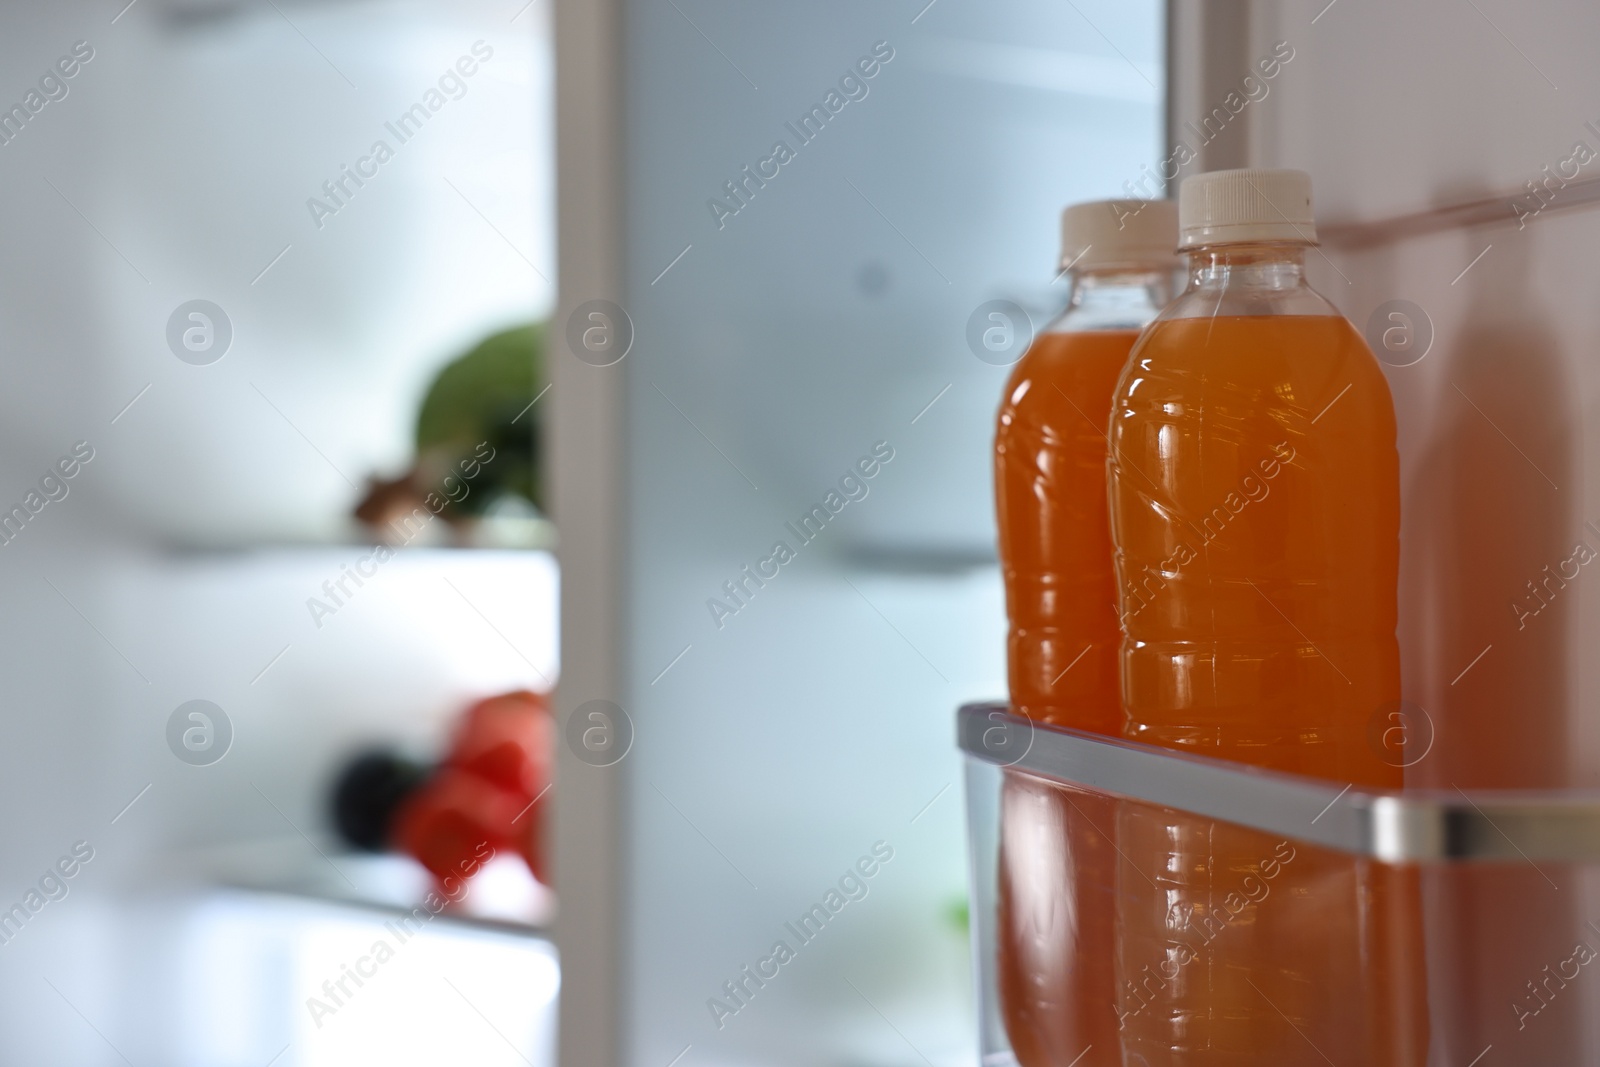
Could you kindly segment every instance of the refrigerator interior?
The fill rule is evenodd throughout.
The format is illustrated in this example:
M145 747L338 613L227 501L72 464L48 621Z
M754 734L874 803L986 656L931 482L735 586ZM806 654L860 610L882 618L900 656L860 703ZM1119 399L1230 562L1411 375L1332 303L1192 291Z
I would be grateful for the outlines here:
M369 476L392 476L409 462L416 405L436 370L490 331L548 315L553 296L552 52L546 11L485 2L123 3L0 6L5 108L17 103L1 145L4 298L0 302L3 498L33 512L0 557L8 741L0 755L0 901L0 1059L7 1063L224 1065L553 1061L557 968L550 940L531 924L437 919L406 948L386 926L423 898L430 880L413 862L344 853L326 817L329 779L354 749L379 741L434 752L468 700L521 686L544 689L558 677L557 568L550 552L468 550L418 541L333 601L325 590L372 553L372 540L348 517ZM481 913L531 914L550 902L508 856L485 883ZM194 763L173 742L172 716L193 700L208 701L220 758ZM433 90L444 105L404 142L386 128ZM344 978L383 938L396 954L364 988ZM439 80L481 41L474 75ZM204 327L176 312L196 299L215 307ZM376 165L372 146L382 139L393 156ZM357 186L346 169L377 170Z
M751 9L727 3L597 5L558 14L562 288L559 318L572 356L555 364L557 519L595 532L595 542L563 543L563 721L584 721L605 700L633 739L621 760L599 768L563 752L556 861L560 883L597 887L578 902L564 896L556 933L563 955L562 1047L570 1062L865 1065L970 1063L975 1049L959 760L950 742L948 708L1003 689L1003 609L994 555L988 454L997 399L1014 355L968 344L969 322L990 328L985 302L1008 300L1040 327L1066 296L1056 277L1059 210L1067 201L1116 193L1158 149L1164 78L1160 5L1004 3L979 7L923 2ZM585 332L613 328L632 340L613 349L584 349Z
M593 458L593 479L568 481L567 504L629 532L568 560L567 580L604 595L564 606L564 624L588 638L563 714L603 697L630 712L637 747L605 777L571 766L562 861L620 887L564 917L579 994L562 1005L570 1048L619 1062L965 1062L972 1038L952 1025L957 1000L908 992L938 985L931 917L957 870L925 857L951 855L950 772L929 774L950 752L948 714L964 693L1000 686L1000 606L992 569L974 565L989 506L983 470L998 381L960 352L970 312L985 298L1041 307L1009 256L985 257L985 240L1022 229L976 222L1024 204L1052 139L1010 136L1028 107L1009 89L1005 109L965 123L988 99L969 84L985 56L1005 59L993 81L1026 81L1028 50L1049 39L1020 9L912 5L859 34L895 48L864 100L851 102L772 176L764 145L827 89L792 78L787 52L732 14L713 28L693 15L620 4L564 24L598 71L568 79L563 168L585 187L584 217L563 221L563 317L600 298L625 307L633 346L621 364L566 367L567 396L584 414L557 433L571 455ZM1101 8L1055 12L1084 32L1086 49L1169 86L1165 128L1129 155L1074 151L1073 165L1113 164L1091 196L1154 190L1154 178L1241 165L1302 167L1313 175L1322 243L1308 272L1380 352L1399 416L1404 516L1400 600L1405 698L1429 716L1437 742L1407 783L1445 789L1592 787L1591 658L1581 652L1596 603L1568 562L1590 544L1584 426L1595 325L1587 293L1594 189L1580 184L1600 139L1587 123L1581 43L1593 15L1566 4L1531 12L1500 4L1178 3L1137 50ZM1566 1062L1592 1044L1593 990L1576 990L1526 1028L1514 1008L1529 978L1587 936L1592 867L1508 864L1426 878L1435 1063L1468 1063L1491 1047L1512 1062ZM869 838L896 848L869 896L833 921L861 923L913 859L916 895L848 946L818 940L771 978L772 938L826 892L827 874L864 855ZM834 478L878 440L896 448L866 498L760 585L748 576ZM923 77L924 64L964 73L954 100L928 95L872 133L878 177L862 152L811 183L793 180L860 129L877 101L896 111L893 76ZM988 601L985 637L978 606L916 592L961 575ZM783 42L812 42L853 21L809 16L784 25ZM766 114L774 79L787 99L762 132L743 133L750 113ZM894 316L851 302L878 289ZM967 34L953 65L937 36ZM894 804L903 808L908 846L894 839ZM1053 234L1029 223L1041 259ZM1045 216L1062 181L1028 210ZM573 133L592 120L616 140ZM896 353L918 371L889 374ZM622 642L590 655L600 635Z
M1600 538L1587 467L1600 324L1592 297L1597 76L1585 53L1600 14L1573 3L1154 3L923 0L753 8L718 1L118 0L90 7L0 4L1 106L25 109L0 140L5 298L0 300L0 499L31 514L0 560L9 741L0 752L0 901L31 916L0 948L0 1060L33 1063L551 1062L560 1011L565 1062L654 1065L971 1063L976 1043L956 705L1003 693L1003 606L994 557L987 457L1006 356L981 343L1001 300L1012 345L1064 299L1054 268L1057 211L1071 200L1153 192L1183 143L1193 169L1250 164L1311 171L1323 241L1311 277L1379 348L1399 415L1404 511L1400 605L1406 698L1430 716L1437 742L1409 780L1429 789L1593 788L1600 778L1592 581L1547 576ZM563 744L555 852L568 896L557 913L512 863L484 885L484 905L553 917L561 964L544 928L483 919L442 925L329 1016L312 1006L425 886L414 866L338 853L323 811L328 776L355 747L375 739L436 747L468 699L558 681ZM414 407L435 370L492 329L545 319L560 553L411 548L328 618L308 605L369 547L347 518L365 480L407 462ZM1427 882L1436 1063L1549 1062L1598 1042L1596 990L1580 983L1528 1028L1511 1008L1530 977L1592 935L1597 886L1588 867L1531 863ZM172 715L193 699L225 710L231 745L212 765L187 764L168 740ZM198 299L220 308L228 340L219 360L184 358L182 305ZM631 740L617 761L594 761L581 742L595 700ZM388 129L432 93L427 124L402 138ZM1396 309L1416 341L1388 348ZM1270 56L1281 68L1268 84L1244 82ZM626 351L586 347L597 325ZM820 905L827 923L789 933Z

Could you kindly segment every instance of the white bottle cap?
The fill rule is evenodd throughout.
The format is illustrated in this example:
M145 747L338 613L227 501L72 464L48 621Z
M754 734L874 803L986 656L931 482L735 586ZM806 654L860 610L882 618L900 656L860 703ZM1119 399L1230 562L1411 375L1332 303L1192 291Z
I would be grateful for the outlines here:
M1089 269L1152 267L1165 268L1173 265L1177 240L1177 208L1170 200L1132 200L1121 199L1086 202L1069 206L1062 212L1062 268Z
M1180 249L1189 249L1206 245L1263 242L1317 243L1311 201L1311 178L1306 172L1289 169L1237 169L1203 173L1186 178L1179 190Z

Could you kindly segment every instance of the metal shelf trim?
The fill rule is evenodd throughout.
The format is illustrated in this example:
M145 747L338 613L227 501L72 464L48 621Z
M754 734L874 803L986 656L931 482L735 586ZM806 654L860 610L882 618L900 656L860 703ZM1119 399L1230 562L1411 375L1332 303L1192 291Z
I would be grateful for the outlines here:
M1309 843L1394 863L1521 862L1600 862L1600 792L1572 790L1536 791L1373 791L1046 725L1009 714L1004 703L964 705L957 714L957 742L968 757L1065 785L1074 785L1196 814Z

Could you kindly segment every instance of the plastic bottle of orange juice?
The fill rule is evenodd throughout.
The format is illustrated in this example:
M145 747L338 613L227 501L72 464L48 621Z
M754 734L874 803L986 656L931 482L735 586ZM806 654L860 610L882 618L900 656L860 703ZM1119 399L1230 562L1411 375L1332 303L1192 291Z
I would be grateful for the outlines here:
M1289 170L1239 170L1192 176L1179 191L1181 248L1188 254L1188 287L1142 335L1116 389L1111 421L1110 508L1124 635L1120 660L1127 738L1364 787L1400 788L1402 774L1367 743L1369 722L1400 697L1397 615L1399 496L1395 418L1386 379L1359 334L1304 278L1304 255L1315 239L1309 176ZM1427 1041L1419 898L1415 874L1149 806L1126 804L1118 812L1119 846L1137 869L1120 873L1117 1013L1128 1067L1317 1063L1421 1066Z
M1017 713L1052 724L1115 734L1122 722L1116 666L1120 643L1106 496L1107 420L1113 389L1139 331L1167 301L1175 267L1176 209L1167 201L1104 201L1070 206L1063 214L1063 259L1072 285L1068 308L1034 342L1010 375L998 420L994 455L1000 551L1010 617L1009 664L1012 706ZM1003 788L998 973L1006 1029L1021 1067L1120 1067L1114 1009L1115 809L1106 797L1057 787L1018 772L1007 772Z

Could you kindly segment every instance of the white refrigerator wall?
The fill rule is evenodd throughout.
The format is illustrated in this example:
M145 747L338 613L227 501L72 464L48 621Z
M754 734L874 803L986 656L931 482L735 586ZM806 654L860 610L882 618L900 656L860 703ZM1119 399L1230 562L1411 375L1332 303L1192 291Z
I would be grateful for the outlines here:
M1074 200L1117 195L1156 158L1164 68L1158 4L914 3L748 8L718 0L681 0L557 14L563 132L561 321L582 310L573 338L594 324L584 303L608 299L626 308L634 343L621 363L598 368L565 351L555 374L557 517L563 531L563 715L596 698L620 703L636 729L631 751L614 767L591 767L563 752L557 876L562 889L565 1063L875 1065L969 1063L975 1049L964 911L967 884L953 713L959 702L1003 693L1003 605L992 552L991 425L1008 368L977 359L965 336L980 303L1002 297L1030 307L1037 326L1065 293L1053 283L1059 208ZM836 512L809 542L790 529L833 491ZM610 558L599 547L608 499L621 508L623 539ZM825 928L803 939L785 925L832 901ZM593 84L614 56L623 98L608 105ZM613 465L598 427L615 417L626 447ZM615 178L621 168L616 216L589 200ZM614 908L584 886L620 885ZM616 610L595 601L617 580ZM796 131L815 104L827 120Z
M1410 771L1412 784L1449 789L1592 786L1600 779L1600 717L1593 712L1600 667L1590 650L1600 632L1600 593L1577 546L1600 551L1595 408L1600 398L1600 317L1594 295L1600 256L1600 213L1571 205L1600 148L1600 77L1587 48L1600 30L1600 15L1590 5L1421 2L1398 5L1356 0L1222 6L1238 32L1221 46L1192 28L1175 40L1174 63L1196 74L1174 109L1174 139L1196 140L1184 123L1225 105L1223 94L1280 44L1294 53L1269 97L1212 148L1230 165L1291 166L1311 171L1323 248L1307 260L1312 278L1385 356L1398 416L1403 485L1401 633L1404 696L1427 713L1436 732L1432 751ZM1516 1011L1545 965L1569 957L1576 941L1595 946L1596 887L1578 868L1514 866L1430 884L1428 907L1436 1063L1468 1063L1494 1045L1485 1062L1559 1062L1593 1034L1600 987L1578 984L1532 1018ZM1392 301L1405 301L1418 348L1387 354L1381 344ZM1179 3L1179 24L1199 6Z

